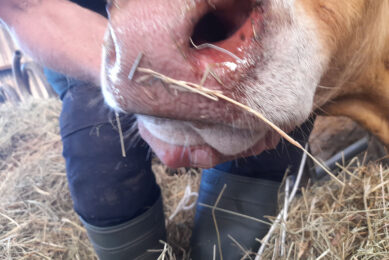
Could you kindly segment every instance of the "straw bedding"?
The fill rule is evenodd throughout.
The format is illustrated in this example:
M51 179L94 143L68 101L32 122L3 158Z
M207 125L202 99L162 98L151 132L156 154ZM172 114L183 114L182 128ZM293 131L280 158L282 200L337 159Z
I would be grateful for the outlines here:
M376 164L371 164L364 166L357 162L357 167L344 167L339 174L340 178L345 184L344 188L334 181L320 182L302 189L301 196L290 205L288 213L289 217L286 223L286 241L284 245L280 245L280 240L283 229L282 225L278 225L277 232L272 237L264 254L264 259L385 259L389 259L389 169L384 169ZM279 253L282 246L285 248L285 254L282 258Z
M57 119L60 111L60 102L56 100L32 100L18 106L6 105L0 107L0 259L97 259L87 239L86 234L73 210L67 187L64 164L61 154L61 144ZM280 235L284 229L279 225L264 253L264 259L282 259L279 248L283 246L287 254L284 258L295 259L389 259L389 169L373 164L367 166L361 165L345 167L338 177L347 185L343 187L333 180L307 186L290 206L286 228L286 244L280 245ZM166 215L170 216L183 196L186 186L190 184L194 191L198 188L200 174L194 169L182 169L172 172L157 162L152 166L163 191ZM167 221L169 235L168 242L173 248L178 257L173 256L172 248L167 247L164 253L167 259L187 259L188 244L193 216L193 211L181 212L171 221Z

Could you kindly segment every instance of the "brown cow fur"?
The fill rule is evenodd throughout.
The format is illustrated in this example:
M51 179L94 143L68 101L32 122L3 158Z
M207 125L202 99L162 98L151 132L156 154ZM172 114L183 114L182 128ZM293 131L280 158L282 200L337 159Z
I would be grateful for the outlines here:
M384 144L389 148L389 13L389 0L349 0L345 1L331 0L302 0L306 6L309 6L310 12L317 20L320 28L319 32L332 58L329 68L322 79L316 95L315 104L325 114L349 117L359 123L381 139Z

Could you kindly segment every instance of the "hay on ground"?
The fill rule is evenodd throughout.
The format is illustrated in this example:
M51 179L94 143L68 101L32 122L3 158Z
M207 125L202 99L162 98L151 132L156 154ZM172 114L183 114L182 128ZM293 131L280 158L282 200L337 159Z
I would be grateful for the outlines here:
M0 198L0 259L69 259L92 260L97 259L89 242L86 233L73 209L72 203L68 189L64 162L62 155L62 145L59 134L58 119L61 107L60 101L53 99L47 100L30 100L26 103L15 105L8 104L0 106ZM193 190L197 189L199 181L198 171L181 169L169 174L165 166L155 162L153 169L162 188L166 215L170 216L181 199L187 185L191 185ZM173 245L178 254L185 257L189 242L193 211L181 212L171 221L167 221L169 237L169 244Z
M284 246L279 243L283 229L282 222L277 226L277 230L273 235L263 255L263 259L377 259L389 259L389 168L384 169L377 164L369 164L368 166L346 167L340 172L339 176L346 185L342 187L333 180L314 184L302 189L301 195L290 205L288 212L289 217L286 223L286 242ZM280 254L282 246L286 249L283 258Z
M92 260L97 259L87 238L85 231L73 209L67 186L64 163L61 153L62 148L58 128L58 117L61 105L58 100L32 100L19 106L5 105L0 106L0 207L0 259L71 259ZM381 168L377 163L367 166L345 167L338 177L346 185L343 187L333 180L308 186L290 206L286 226L285 259L389 259L389 168ZM156 162L152 167L163 190L166 217L170 216L183 196L186 186L190 185L194 191L198 189L199 177L198 171L190 169L182 169L172 172ZM168 243L174 250L167 246L164 252L166 259L187 259L193 215L193 210L181 212L171 221L167 221L169 236ZM284 259L279 256L281 225L279 225L264 253L264 259Z
M0 157L0 259L97 259L87 239L86 234L73 210L66 180L64 161L61 154L62 144L59 136L58 117L61 105L58 100L40 100L14 106L8 104L0 106Z

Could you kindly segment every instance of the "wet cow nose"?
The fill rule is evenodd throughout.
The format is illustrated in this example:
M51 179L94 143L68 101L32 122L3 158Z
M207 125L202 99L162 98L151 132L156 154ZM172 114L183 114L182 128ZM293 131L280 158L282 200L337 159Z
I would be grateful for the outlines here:
M160 93L137 93L139 85L136 81L129 83L128 76L138 55L143 52L142 65L175 79L180 79L198 83L209 65L224 71L235 71L241 65L256 37L259 25L256 21L261 14L258 1L250 0L133 0L117 0L110 3L108 31L105 40L103 59L103 69L102 78L111 95L105 97L109 104L117 103L128 112L143 113L165 116L169 114L177 118L177 111L163 113L163 107L153 108L146 100L151 97L160 96ZM169 98L162 98L166 102L173 100Z

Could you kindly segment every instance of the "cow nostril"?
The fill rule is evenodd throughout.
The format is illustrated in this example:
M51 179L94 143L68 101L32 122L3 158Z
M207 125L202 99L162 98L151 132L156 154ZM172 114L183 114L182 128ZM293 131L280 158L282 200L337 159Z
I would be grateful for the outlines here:
M240 29L250 15L252 10L252 6L251 1L237 0L225 6L218 6L214 9L203 16L198 22L195 26L193 32L191 39L195 45L199 45L205 43L214 43L226 40L227 39ZM241 37L243 41L245 37Z
M227 39L231 31L230 26L223 21L214 13L208 13L203 17L195 27L192 37L194 44L199 45L206 42L211 43L221 41Z

